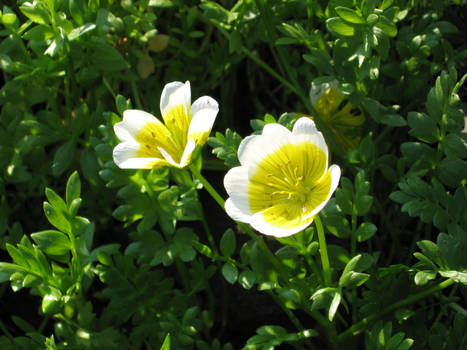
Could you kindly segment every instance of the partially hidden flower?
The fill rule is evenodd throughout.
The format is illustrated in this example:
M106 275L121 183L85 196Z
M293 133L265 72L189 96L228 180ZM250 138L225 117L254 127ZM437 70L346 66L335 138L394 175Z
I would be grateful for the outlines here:
M229 170L224 179L224 185L229 196L225 204L226 213L235 220L249 224L255 229L263 234L281 237L292 235L304 229L312 223L314 217L327 203L338 184L341 172L337 165L328 166L328 149L323 136L316 128L315 123L309 118L303 117L296 121L292 131L279 124L266 124L261 135L248 136L241 143L238 150L238 156L241 166L235 167Z
M158 168L164 166L184 167L190 163L192 153L197 145L203 146L210 133L219 109L218 104L214 99L208 96L200 97L191 105L191 97L190 82L173 82L165 85L161 95L160 108L164 123L152 115L141 110L124 110L123 115L123 121L116 123L114 129L117 136L122 142L113 149L113 161L121 168L142 169Z
M339 90L337 80L331 82L317 85L312 83L310 91L310 100L319 117L327 126L333 134L336 140L345 150L357 148L361 137L361 131L359 127L364 123L365 117L361 110L353 107L351 103L346 99L343 93Z

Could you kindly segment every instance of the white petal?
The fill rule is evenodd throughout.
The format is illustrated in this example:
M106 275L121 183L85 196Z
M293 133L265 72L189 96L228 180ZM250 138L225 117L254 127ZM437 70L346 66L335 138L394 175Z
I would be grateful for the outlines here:
M139 144L131 142L125 142L119 144L114 148L113 153L113 160L117 166L123 169L149 169L153 167L155 163L162 161L158 158L148 158L136 157L137 152L140 146Z
M341 170L339 166L334 164L329 167L329 171L331 172L331 185L329 197L333 194L337 187L338 186L341 175Z
M324 208L327 203L338 186L341 174L341 170L339 166L338 166L334 164L329 167L328 171L330 171L331 177L331 186L326 200L321 203L318 207L314 208L314 210L307 215L306 215L305 219L308 218L315 216L320 211Z
M273 226L266 222L260 212L253 215L250 224L254 229L263 234L278 237L284 237L292 235L299 232L303 230L310 225L311 222L307 222L307 223L290 229L286 229Z
M237 219L237 217L243 216L244 217L248 217L252 215L249 204L248 193L249 180L248 177L248 168L241 166L232 168L228 171L224 178L224 186L229 197L231 204L236 210L236 217L230 216L235 219L244 222L248 222Z
M178 164L173 158L165 149L161 147L157 147L158 151L159 150L166 161L173 166L181 168L186 166L190 159L190 157L196 145L194 141L193 140L189 140L186 145L180 161Z
M216 111L216 113L217 113L219 109L217 101L212 98L208 96L203 96L194 101L190 109L190 113L191 115L195 115L197 113L201 110L206 109L212 109Z
M129 141L134 140L135 135L139 132L144 125L149 122L156 123L160 123L160 121L151 114L140 110L125 110L123 113L123 121L119 122L114 125L114 131L118 138L122 141Z
M292 133L293 133L295 143L300 143L305 141L313 144L319 147L325 154L328 160L328 148L322 133L318 131L314 122L311 118L303 117L298 119L294 125Z
M285 144L292 142L291 136L292 136L291 132L282 125L273 123L275 124L268 124L264 127L261 135L257 135L249 136L242 140L238 150L238 157L242 165L248 164L249 167L254 167L263 159L268 155L272 153Z
M189 162L192 154L196 146L196 144L194 140L188 140L187 144L186 145L180 161L180 167L182 167L186 166Z
M191 103L191 93L190 84L188 80L185 84L178 82L172 82L167 84L164 88L161 95L160 105L160 109L163 116L167 114L167 110L168 111L175 106L184 105L187 113L189 107Z
M188 138L196 140L197 144L203 145L210 133L216 117L219 110L218 104L215 100L208 96L204 96L196 100L191 107L190 112L193 116L188 130Z
M177 166L178 166L178 164L173 158L166 150L159 146L157 148L161 153L165 160L172 165Z
M249 223L251 219L251 216L245 214L245 213L242 209L238 208L232 200L231 198L228 198L225 203L224 207L226 211L226 212L233 220L246 223Z

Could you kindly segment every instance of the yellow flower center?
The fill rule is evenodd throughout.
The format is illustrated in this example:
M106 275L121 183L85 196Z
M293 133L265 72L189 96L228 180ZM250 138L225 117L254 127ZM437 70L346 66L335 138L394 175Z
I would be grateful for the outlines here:
M331 177L329 171L326 171L327 163L326 155L319 147L307 142L299 144L286 144L264 158L259 164L255 172L251 177L248 192L251 213L261 213L266 222L274 226L289 229L312 221L311 212L327 199L331 184Z

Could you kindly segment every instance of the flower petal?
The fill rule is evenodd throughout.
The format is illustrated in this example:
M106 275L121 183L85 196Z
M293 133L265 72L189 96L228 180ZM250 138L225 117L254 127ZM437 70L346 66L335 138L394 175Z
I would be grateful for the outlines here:
M249 187L248 168L241 166L232 168L228 171L224 178L224 186L230 198L232 209L232 215L228 212L227 212L233 219L244 222L248 222L246 219L252 215L250 208L248 191Z
M298 119L294 125L292 132L294 136L299 136L295 139L295 143L299 143L305 141L309 142L319 147L325 154L327 160L328 156L328 148L323 135L317 129L315 124L313 120L307 117L303 117ZM327 166L327 161L325 165Z
M148 123L153 123L162 125L165 128L161 122L151 114L140 110L125 110L123 113L123 121L119 122L114 125L114 131L118 138L122 141L127 141L134 140L139 131Z
M161 98L160 107L163 119L166 126L171 131L171 137L179 150L184 149L187 141L188 130L191 119L189 112L191 101L190 83L188 81L184 84L177 82L173 82L166 85L163 90Z
M325 200L324 200L309 213L304 217L307 218L314 217L317 213L323 209L329 200L336 189L338 185L340 178L341 174L341 170L339 166L335 165L331 165L328 170L325 176L330 176L330 186ZM313 191L319 196L318 192L321 190L319 184ZM324 181L322 183L324 186Z
M187 143L186 145L180 161L180 167L185 167L190 162L191 156L196 146L196 145L195 141L190 139Z
M192 116L191 122L188 131L188 139L193 139L197 144L202 145L205 143L210 133L216 117L219 110L218 104L215 100L208 96L204 96L199 98L195 101L191 107L190 112Z
M177 82L172 82L165 85L161 95L160 105L160 109L163 116L171 109L176 106L181 105L189 107L191 103L191 93L190 82L188 81L184 83L176 81Z
M233 220L246 223L250 223L251 219L251 216L246 215L243 210L236 205L231 198L228 198L225 203L224 207L227 213Z
M290 223L287 223L286 227L282 227L273 225L266 221L264 217L264 213L258 213L254 215L253 214L250 224L254 229L266 235L278 237L284 237L292 235L299 232L303 230L311 224L312 218L303 222L299 222L295 225L291 225Z
M242 165L247 164L252 168L253 168L263 159L269 154L275 151L283 145L291 142L291 132L282 125L273 123L275 124L266 124L261 135L257 135L249 136L242 140L238 150L238 157Z
M113 152L113 160L117 166L123 169L150 169L160 167L168 164L165 160L155 157L138 157L137 155L140 148L139 144L131 142L126 142L118 144L114 149Z

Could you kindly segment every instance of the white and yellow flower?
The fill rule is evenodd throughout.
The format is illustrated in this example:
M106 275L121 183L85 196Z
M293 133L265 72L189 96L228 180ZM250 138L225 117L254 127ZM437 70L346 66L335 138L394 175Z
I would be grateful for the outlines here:
M182 168L189 164L191 156L197 144L202 146L206 141L210 133L219 109L216 101L208 96L200 97L191 105L191 97L190 82L174 82L167 84L164 88L161 95L160 108L164 123L148 113L140 110L126 110L123 114L123 121L115 124L114 129L117 136L122 142L113 149L113 161L121 168L142 169L158 168L167 165Z
M292 131L279 124L266 124L261 135L247 136L241 143L238 150L238 155L241 166L230 169L224 179L224 184L229 197L225 204L226 213L235 220L249 224L255 229L263 234L281 237L292 235L304 229L312 223L314 217L327 203L338 184L341 172L337 165L328 166L328 149L323 136L316 128L314 122L309 118L304 117L297 120Z
M354 108L339 89L337 80L329 83L324 83L317 85L312 83L310 91L310 100L320 119L325 123L332 133L337 142L346 150L358 148L362 132L361 127L365 120L365 116L359 108Z

